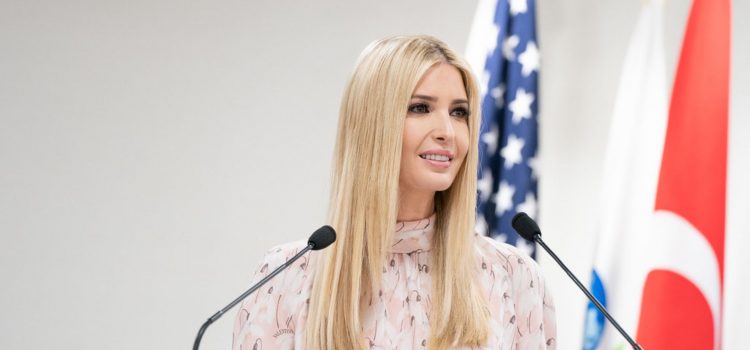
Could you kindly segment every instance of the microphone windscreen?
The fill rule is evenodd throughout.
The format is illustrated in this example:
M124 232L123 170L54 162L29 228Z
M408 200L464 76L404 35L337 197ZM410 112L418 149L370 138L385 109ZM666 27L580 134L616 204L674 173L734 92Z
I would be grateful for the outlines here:
M524 212L518 212L512 219L512 227L517 231L519 235L525 239L530 241L534 241L535 236L541 235L540 230L536 222L532 219Z
M335 231L331 226L325 225L315 231L310 237L307 244L312 244L313 246L312 250L320 250L326 248L336 240L336 235Z

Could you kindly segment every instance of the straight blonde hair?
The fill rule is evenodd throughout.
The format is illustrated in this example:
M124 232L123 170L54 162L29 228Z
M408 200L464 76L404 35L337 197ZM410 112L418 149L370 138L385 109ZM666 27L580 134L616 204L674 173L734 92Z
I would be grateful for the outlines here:
M447 63L457 68L461 73L469 102L469 146L467 155L451 187L435 195L436 220L432 246L434 265L431 269L433 304L430 316L430 337L427 344L429 349L446 349L453 346L481 346L488 339L489 315L484 296L475 278L478 274L473 241L476 198L477 144L480 121L480 109L478 91L468 65L440 40L427 36L395 36L373 42L361 54L343 96L334 155L328 221L338 234L338 242L318 254L305 331L306 349L346 350L367 348L362 331L360 303L364 291L379 291L387 251L397 219L399 177L404 123L410 98L418 82L428 69L439 63Z

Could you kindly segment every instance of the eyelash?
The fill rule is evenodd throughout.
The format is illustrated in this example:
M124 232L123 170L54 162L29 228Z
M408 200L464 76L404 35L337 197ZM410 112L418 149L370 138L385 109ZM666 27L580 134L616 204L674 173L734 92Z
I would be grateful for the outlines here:
M417 113L421 114L430 112L429 107L427 104L423 103L416 103L409 106L408 111L412 113ZM456 116L452 114L455 112L459 112L462 114L457 116L457 117L466 118L470 115L469 110L464 107L459 107L457 108L456 108L451 111L451 116ZM425 108L427 112L423 111L419 111L415 110L420 107L420 109Z

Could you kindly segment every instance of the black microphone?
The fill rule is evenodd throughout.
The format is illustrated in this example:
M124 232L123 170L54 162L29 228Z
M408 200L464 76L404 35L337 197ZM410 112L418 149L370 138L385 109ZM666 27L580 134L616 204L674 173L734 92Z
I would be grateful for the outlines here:
M309 237L307 246L298 253L276 269L237 298L225 307L212 316L201 326L194 343L193 350L198 350L200 345L201 339L205 331L211 324L217 320L226 312L262 286L267 282L296 261L303 255L310 250L320 250L326 248L336 240L336 234L333 228L326 225L318 229Z
M541 238L541 232L536 222L523 212L519 212L513 217L511 225L517 232L520 236L529 241L538 243L557 263L575 283L587 297L597 308L612 324L634 349L643 350L621 327L616 321L607 311L604 307L583 285L576 277L557 256L544 242Z

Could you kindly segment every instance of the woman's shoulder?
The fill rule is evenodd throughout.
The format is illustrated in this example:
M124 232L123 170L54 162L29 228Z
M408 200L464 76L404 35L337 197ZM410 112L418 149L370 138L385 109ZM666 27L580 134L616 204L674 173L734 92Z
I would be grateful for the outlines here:
M489 273L494 276L504 276L512 281L512 285L518 288L525 289L525 286L531 285L542 286L545 284L541 270L537 262L525 251L519 248L486 236L476 235L476 245L477 257L482 270Z
M277 266L282 264L305 248L307 244L307 242L303 240L294 241L286 242L273 246L267 250L264 254L263 259L264 263L268 263L270 265L275 262L280 262Z
M528 252L517 247L483 235L475 234L477 253L482 258L503 262L531 265L535 269L539 268L536 261L530 256Z
M284 243L274 246L267 250L264 255L261 262L255 271L255 277L253 283L256 283L277 268L287 262L301 251L307 246L307 242L303 240L298 240ZM307 279L308 275L309 267L311 260L311 252L309 251L291 264L274 279L288 282L289 279Z
M529 342L540 344L544 343L549 350L555 348L556 340L555 308L552 295L537 262L522 249L496 240L489 237L476 235L478 256L481 266L479 281L484 287L491 302L499 303L512 301L512 311L517 318L515 324L524 325L534 323L539 325L520 328L516 329L521 336L520 344L525 344ZM520 346L524 348L538 348L534 346Z
M233 344L233 349L253 348L260 343L265 343L272 348L286 348L284 344L294 343L295 339L296 328L304 314L304 306L310 294L312 281L311 274L313 270L310 266L311 252L307 252L255 292L244 300L235 320ZM306 247L307 242L300 240L277 245L267 250L262 260L256 269L252 283L255 284L267 276L274 270L287 262Z

